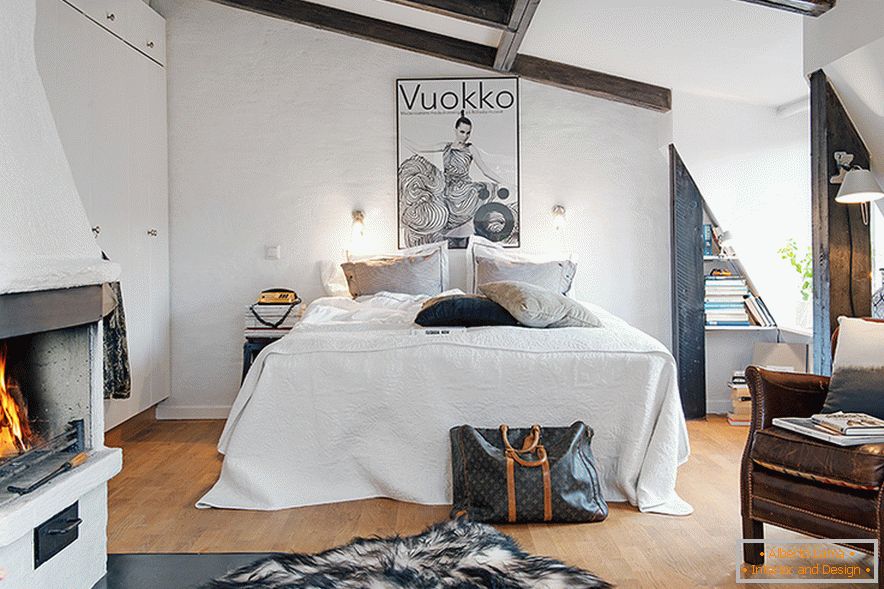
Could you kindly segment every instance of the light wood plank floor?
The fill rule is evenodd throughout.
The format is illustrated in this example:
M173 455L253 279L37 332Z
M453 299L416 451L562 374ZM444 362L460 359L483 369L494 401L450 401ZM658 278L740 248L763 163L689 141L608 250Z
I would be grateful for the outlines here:
M159 421L123 443L124 465L122 473L109 482L109 553L158 552L316 552L347 542L355 536L414 534L429 525L447 518L446 507L423 506L379 499L270 512L223 510L197 510L193 504L216 480L222 462L214 447L223 426L223 421ZM604 523L583 525L538 525L498 526L502 531L515 537L526 551L551 556L590 570L621 587L752 587L735 583L734 575L740 531L739 506L739 463L747 429L729 427L723 418L710 416L709 420L688 422L693 455L679 471L678 491L696 510L689 518L642 514L626 504L611 504L609 517ZM785 530L767 528L767 537L785 540L801 537ZM858 562L871 565L870 557Z

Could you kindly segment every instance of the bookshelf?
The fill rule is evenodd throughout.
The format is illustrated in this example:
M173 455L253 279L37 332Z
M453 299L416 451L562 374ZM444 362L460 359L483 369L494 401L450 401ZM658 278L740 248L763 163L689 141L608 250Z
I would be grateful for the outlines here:
M755 343L760 342L778 342L779 331L774 320L772 325L755 325L751 313L747 312L751 325L704 325L705 337L705 359L706 399L707 413L726 413L732 409L729 384L734 371L742 370L750 363ZM724 253L718 241L713 240L713 255L703 255L704 301L710 297L705 286L712 269L718 268L730 271L733 277L745 282L745 293L752 297L760 298L759 292L742 262L737 251L730 247ZM703 212L703 225L708 224L719 231L723 228L704 199L701 201ZM731 295L731 299L739 299L738 295ZM744 302L740 308L746 307ZM705 247L702 242L699 247Z

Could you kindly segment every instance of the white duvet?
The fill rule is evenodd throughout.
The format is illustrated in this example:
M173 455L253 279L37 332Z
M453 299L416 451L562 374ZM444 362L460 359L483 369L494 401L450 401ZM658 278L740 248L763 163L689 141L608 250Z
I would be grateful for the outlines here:
M643 511L683 515L693 511L675 492L677 468L689 455L688 437L678 395L675 360L661 343L597 307L587 305L603 320L602 328L531 329L518 327L489 327L455 330L445 335L428 335L412 323L424 297L383 293L362 299L322 298L311 304L295 330L259 354L234 403L217 448L225 455L220 478L196 506L267 510L376 497L428 504L451 503L449 428L464 423L482 427L568 424L581 419L596 432L592 442L606 501L627 501Z

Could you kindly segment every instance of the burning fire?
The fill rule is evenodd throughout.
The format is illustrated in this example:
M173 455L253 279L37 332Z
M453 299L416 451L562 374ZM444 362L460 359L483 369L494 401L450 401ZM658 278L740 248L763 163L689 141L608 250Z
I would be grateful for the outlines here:
M6 375L6 346L0 346L0 457L16 455L29 449L30 445L31 432L27 416L26 406L17 386L11 379L7 382Z

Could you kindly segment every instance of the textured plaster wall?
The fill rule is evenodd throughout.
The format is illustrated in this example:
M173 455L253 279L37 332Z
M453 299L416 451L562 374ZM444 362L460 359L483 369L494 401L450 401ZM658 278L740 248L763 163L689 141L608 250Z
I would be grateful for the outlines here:
M320 260L341 258L349 243L351 209L363 209L366 214L367 248L382 251L396 248L396 123L394 81L400 77L482 76L484 71L244 12L210 2L153 0L152 5L167 18L168 38L172 310L172 398L160 407L162 417L224 416L240 384L242 312L261 288L290 285L308 301L322 295L318 267ZM521 172L523 252L576 251L580 261L575 296L601 305L670 345L669 217L668 167L662 138L669 137L670 117L524 81L521 85ZM557 203L567 207L568 225L563 239L554 232L550 211ZM462 252L453 252L452 285L464 283ZM264 260L264 245L281 245L282 260Z

